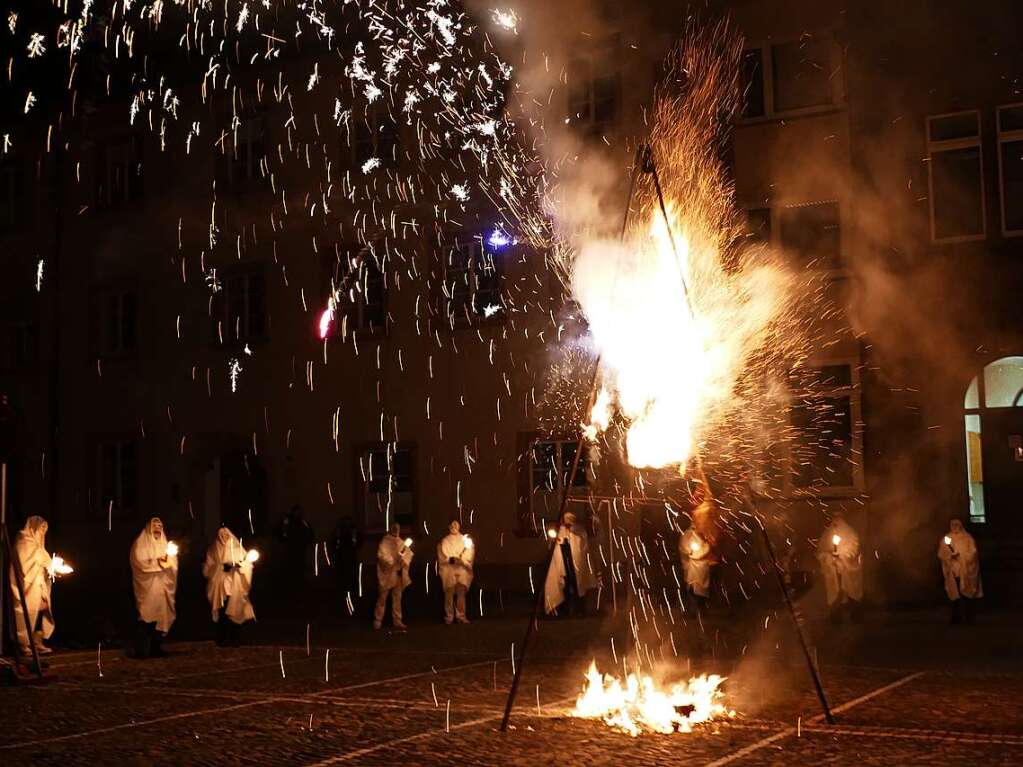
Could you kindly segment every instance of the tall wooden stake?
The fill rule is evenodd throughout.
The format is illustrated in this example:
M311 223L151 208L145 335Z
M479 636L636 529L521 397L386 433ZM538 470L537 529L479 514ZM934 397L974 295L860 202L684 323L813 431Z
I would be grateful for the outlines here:
M550 541L541 580L534 583L535 595L533 606L520 651L518 663L514 663L514 674L500 728L500 732L506 732L519 686L529 644L541 614L546 580L556 548L556 538ZM565 479L556 524L560 525L569 497L570 490L577 472L584 446L584 435L580 431L570 472ZM643 149L641 146L637 151L633 166L620 235L620 239L624 241L629 219L632 199L638 174L643 167L642 154ZM587 407L583 413L588 414L592 411L598 391L600 356L595 360Z

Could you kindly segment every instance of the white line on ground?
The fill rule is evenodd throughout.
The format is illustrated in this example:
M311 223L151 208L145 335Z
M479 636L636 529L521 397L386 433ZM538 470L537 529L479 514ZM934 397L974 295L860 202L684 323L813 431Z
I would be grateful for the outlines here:
M332 765L348 762L376 752L465 729L501 719L504 715L502 710L501 712L460 723L447 729L443 727L394 740L370 746L333 757L311 764L306 767L328 767ZM571 701L575 700L575 696L552 702L551 707L560 707ZM538 715L527 710L522 711L519 715L534 718Z
M705 767L721 767L734 762L777 741L798 733L796 727L790 727L761 739L730 754L708 763ZM833 714L841 713L910 682L926 673L921 671L907 675L897 680L858 697L832 709ZM824 720L823 713L806 720L808 724L816 724Z
M273 696L234 705L180 713L167 716L64 735L9 744L0 745L0 751L12 750L20 748L83 738L121 730L143 727L153 724L199 716L288 701L289 696ZM308 700L352 689L362 689L370 686L384 684L485 665L492 665L495 661L500 663L502 659L491 660L439 668L417 673L403 675L365 683L337 688L308 695L293 695L293 702L309 702Z

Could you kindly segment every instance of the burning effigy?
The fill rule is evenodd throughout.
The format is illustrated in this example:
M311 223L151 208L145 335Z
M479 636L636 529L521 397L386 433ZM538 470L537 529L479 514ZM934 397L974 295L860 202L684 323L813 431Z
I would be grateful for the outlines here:
M577 700L571 715L578 718L599 719L609 726L636 737L642 733L657 733L666 734L691 732L694 726L718 718L735 716L735 712L726 708L721 686L725 679L716 675L703 675L691 678L688 682L676 682L666 688L658 685L651 676L629 673L624 681L609 674L601 675L594 660L588 669L584 688Z

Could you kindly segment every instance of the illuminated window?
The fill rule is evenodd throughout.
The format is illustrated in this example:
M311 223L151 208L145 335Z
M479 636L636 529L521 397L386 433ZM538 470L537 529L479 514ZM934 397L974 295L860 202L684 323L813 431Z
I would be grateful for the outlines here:
M985 418L994 423L996 437L1006 410L1023 407L1023 356L1013 356L995 360L984 367L981 375L973 378L968 387L964 399L964 425L968 492L971 521L981 523L986 522L987 508L985 496L984 453L983 435ZM1016 445L1015 450L1023 450L1023 446ZM999 409L1001 414L990 412Z
M933 242L953 242L983 238L986 233L983 167L983 155L980 137L980 113L975 110L927 118L928 162L930 193L931 234Z

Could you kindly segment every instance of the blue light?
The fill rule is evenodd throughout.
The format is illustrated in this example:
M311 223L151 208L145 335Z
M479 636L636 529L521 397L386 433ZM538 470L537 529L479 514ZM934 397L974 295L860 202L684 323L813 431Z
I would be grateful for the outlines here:
M487 243L493 250L502 250L516 241L499 226L495 226L493 230L487 238Z

